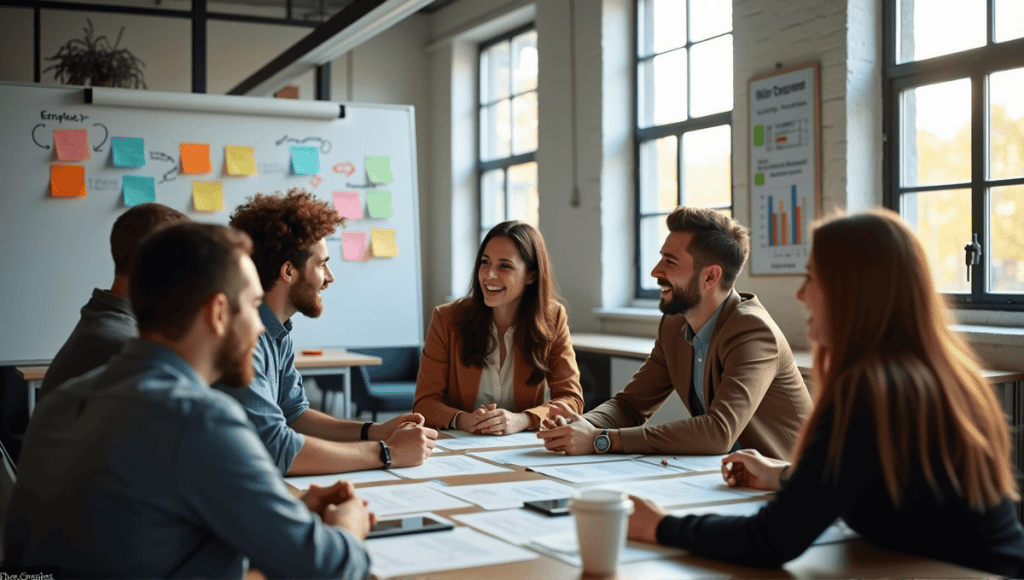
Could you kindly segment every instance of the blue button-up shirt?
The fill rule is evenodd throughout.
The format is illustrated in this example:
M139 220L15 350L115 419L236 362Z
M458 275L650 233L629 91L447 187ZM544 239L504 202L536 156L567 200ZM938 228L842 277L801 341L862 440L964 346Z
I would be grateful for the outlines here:
M685 327L684 338L694 347L692 382L692 386L701 406L700 412L694 408L692 415L696 416L705 412L708 404L704 399L704 373L708 347L720 314L726 302L725 299L708 321L695 334L688 322Z
M326 525L290 492L239 405L224 393L211 389L189 364L171 350L135 338L108 364L69 382L42 401L29 423L5 527L6 566L59 566L64 577L195 578L241 578L247 560L270 577L366 578L370 560L363 544L347 531Z
M305 442L305 437L288 426L310 407L302 383L302 379L295 367L294 345L289 333L292 327L290 319L282 324L269 306L264 303L259 308L260 318L266 330L259 338L253 356L254 378L247 389L239 389L218 384L213 385L232 396L242 405L260 437L282 474L287 474L296 456Z

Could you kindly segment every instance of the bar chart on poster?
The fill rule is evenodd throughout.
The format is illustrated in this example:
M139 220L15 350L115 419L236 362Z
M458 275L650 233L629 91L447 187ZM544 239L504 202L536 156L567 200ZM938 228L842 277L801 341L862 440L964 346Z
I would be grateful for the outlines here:
M751 128L750 166L751 176L751 274L798 274L804 271L810 248L809 225L817 216L820 196L820 154L818 131L820 112L817 84L817 64L755 78L750 84Z

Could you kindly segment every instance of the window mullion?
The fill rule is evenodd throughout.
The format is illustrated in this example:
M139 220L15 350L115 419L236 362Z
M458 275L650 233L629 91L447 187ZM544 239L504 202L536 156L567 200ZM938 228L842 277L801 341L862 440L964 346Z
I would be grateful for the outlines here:
M991 242L987 225L986 178L987 153L986 126L987 115L986 96L987 74L976 72L971 76L972 96L971 146L972 196L972 234L976 234L982 249L980 266L972 269L971 294L974 302L983 302L988 289L988 282L990 275ZM968 245L973 240L965 240Z

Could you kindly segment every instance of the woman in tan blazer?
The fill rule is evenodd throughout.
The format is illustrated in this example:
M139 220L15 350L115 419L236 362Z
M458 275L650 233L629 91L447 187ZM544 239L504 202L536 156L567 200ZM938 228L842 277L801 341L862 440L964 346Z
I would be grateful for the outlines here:
M579 412L583 409L582 391L564 307L559 303L543 238L535 228L519 221L507 221L491 228L477 252L475 274L467 297L435 308L422 352L413 411L424 415L428 427L462 429L470 433L504 435L537 428L553 402L560 401ZM550 401L545 402L545 388L550 389Z

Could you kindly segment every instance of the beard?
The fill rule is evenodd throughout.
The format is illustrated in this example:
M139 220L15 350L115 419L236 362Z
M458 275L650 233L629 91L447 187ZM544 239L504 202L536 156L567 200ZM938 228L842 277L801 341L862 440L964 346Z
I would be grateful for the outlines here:
M254 371L252 359L254 350L256 346L256 339L252 339L248 344L237 332L231 332L228 337L221 345L217 352L215 360L215 367L221 374L220 382L233 387L247 387L252 381L254 377Z
M660 310L665 314L681 314L689 312L698 307L701 302L701 297L698 286L697 271L688 281L685 288L673 285L672 286L671 300L667 300L663 297L659 305ZM659 284L668 282L659 278Z
M289 300L297 311L310 318L317 318L322 314L323 308L322 300L319 295L319 288L308 281L304 272L299 281L289 291Z

